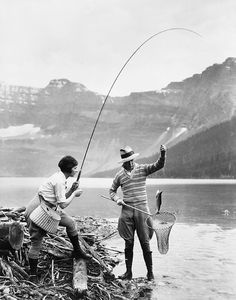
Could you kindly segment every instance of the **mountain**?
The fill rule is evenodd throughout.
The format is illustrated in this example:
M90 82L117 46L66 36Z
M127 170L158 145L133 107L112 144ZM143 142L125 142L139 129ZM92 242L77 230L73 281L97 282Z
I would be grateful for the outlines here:
M174 178L236 178L236 117L233 117L232 119L216 125L204 130L185 140L180 142L172 147L167 152L167 157L166 164L163 170L155 173L149 176L155 178L159 177ZM116 167L115 169L99 172L93 175L95 177L113 177L118 170ZM157 160L160 154L155 154L153 156L136 160L139 163L151 163Z
M124 97L110 97L104 107L89 148L83 169L83 175L87 176L115 168L119 159L119 148L128 144L140 155L141 159L151 157L159 151L160 144L165 144L169 147L168 156L168 177L182 177L182 166L177 163L184 157L184 152L179 155L182 143L190 141L192 146L204 132L210 132L207 142L215 144L210 129L234 120L236 103L236 58L228 58L221 64L215 64L209 67L200 74L196 74L180 82L172 82L164 88L159 91L134 92ZM56 164L63 155L70 154L76 157L81 164L88 143L105 96L88 90L83 84L72 82L67 79L54 79L44 88L39 88L16 86L11 86L0 82L0 137L1 141L0 154L0 161L1 165L0 176L46 176L51 174L55 169ZM214 177L211 172L201 173L194 169L187 172L187 177ZM204 145L198 144L198 151L204 158ZM213 151L221 154L220 142ZM226 176L225 172L219 170L217 177Z

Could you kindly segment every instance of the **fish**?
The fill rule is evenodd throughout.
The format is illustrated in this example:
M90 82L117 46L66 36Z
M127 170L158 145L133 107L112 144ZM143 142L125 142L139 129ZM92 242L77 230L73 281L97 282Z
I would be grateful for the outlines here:
M156 195L156 209L155 214L159 214L162 202L162 195L163 191L157 190Z

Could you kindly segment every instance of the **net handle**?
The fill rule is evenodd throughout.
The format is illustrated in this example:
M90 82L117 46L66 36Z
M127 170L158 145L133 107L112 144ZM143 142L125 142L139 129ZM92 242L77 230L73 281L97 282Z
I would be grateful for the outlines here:
M149 216L153 216L153 215L149 213L137 208L132 206L125 203L123 204L122 205L133 209L143 213ZM100 195L101 197L112 201L116 203L116 201L110 198L103 195Z

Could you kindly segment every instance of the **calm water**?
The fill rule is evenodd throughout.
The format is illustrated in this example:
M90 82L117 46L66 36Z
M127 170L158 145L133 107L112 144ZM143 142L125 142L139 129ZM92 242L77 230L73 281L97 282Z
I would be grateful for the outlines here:
M155 194L158 189L163 191L162 205L162 209L177 213L178 222L184 222L188 224L207 223L216 224L225 228L236 227L236 180L186 180L148 179L147 190L151 212L155 212ZM100 197L101 194L108 196L108 190L113 179L81 178L80 185L84 192L80 198L75 198L71 205L66 209L69 214L76 215L88 215L107 218L114 218L119 217L120 208L113 202ZM43 182L44 178L0 178L0 206L23 206L27 204L37 191L39 185Z
M150 179L148 183L147 190L151 212L155 212L155 194L157 189L163 190L163 200L162 209L177 213L177 221L170 234L170 250L165 256L158 253L155 235L151 241L154 269L157 287L153 293L151 299L166 300L217 299L236 299L236 187L236 180L182 180ZM111 201L101 198L100 194L108 195L108 190L111 184L112 179L90 179L82 178L80 185L84 192L80 198L75 198L73 203L66 210L72 215L88 215L115 219L119 218L120 208ZM0 206L8 207L23 206L32 198L43 178L0 178ZM145 276L146 272L139 244L136 238L133 272L135 277ZM123 251L124 243L118 235L109 242L109 247ZM114 271L116 275L124 271L124 261ZM123 254L119 257L123 260Z

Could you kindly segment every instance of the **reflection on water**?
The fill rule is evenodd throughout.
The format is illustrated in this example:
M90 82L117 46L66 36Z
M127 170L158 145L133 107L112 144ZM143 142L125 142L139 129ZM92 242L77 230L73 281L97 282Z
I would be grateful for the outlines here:
M235 181L193 180L168 180L149 180L147 190L151 212L155 212L155 194L157 189L163 190L162 210L166 210L177 214L177 223L173 226L170 236L170 249L166 255L161 255L157 249L157 242L155 234L150 242L153 253L153 264L157 287L153 292L151 300L211 300L236 299L236 244L235 240L236 230L236 186ZM80 185L84 192L80 198L75 198L73 202L66 210L73 215L88 215L115 219L119 217L120 209L114 202L101 198L100 194L108 195L108 189L111 184L112 179L82 179ZM0 178L0 206L10 207L26 205L36 192L39 185L43 180L42 178ZM134 277L147 276L140 246L136 237L133 270ZM118 235L109 242L109 247L123 251L124 242ZM124 271L124 256L120 255L123 261L114 271L117 276Z

